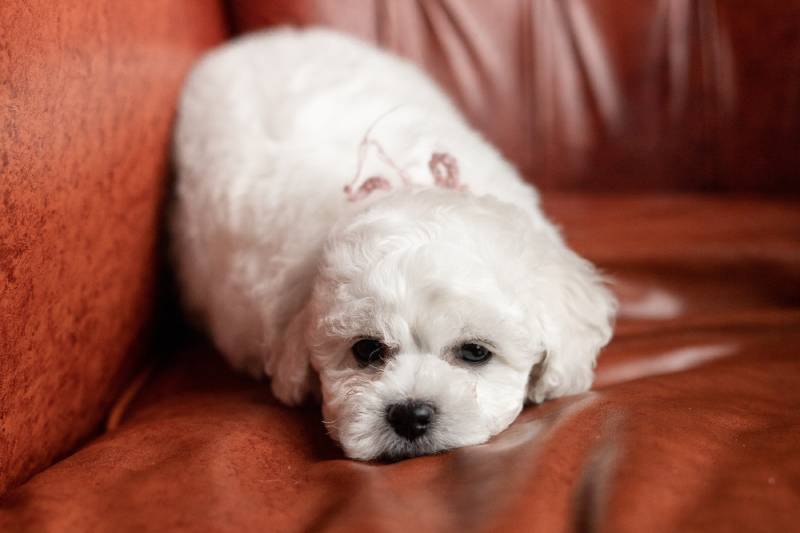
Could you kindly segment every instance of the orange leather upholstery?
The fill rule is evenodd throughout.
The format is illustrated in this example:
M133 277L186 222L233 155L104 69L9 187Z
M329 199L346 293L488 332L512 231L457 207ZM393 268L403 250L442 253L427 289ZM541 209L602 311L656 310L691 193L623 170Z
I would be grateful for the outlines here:
M8 0L0 6L0 488L0 531L302 531L792 531L800 516L800 207L798 203L800 158L800 1L688 0L251 0L90 1L79 7L37 1ZM574 247L611 275L622 305L615 338L600 358L594 390L527 409L513 426L488 444L391 464L367 464L346 460L324 433L317 406L293 409L279 405L262 385L230 372L204 339L185 340L177 349L144 335L154 307L167 305L169 295L154 286L158 214L166 194L169 130L177 91L188 66L203 50L232 33L285 23L330 25L366 38L416 60L444 85L470 118L542 189L544 206ZM142 359L165 353L113 431L93 434Z

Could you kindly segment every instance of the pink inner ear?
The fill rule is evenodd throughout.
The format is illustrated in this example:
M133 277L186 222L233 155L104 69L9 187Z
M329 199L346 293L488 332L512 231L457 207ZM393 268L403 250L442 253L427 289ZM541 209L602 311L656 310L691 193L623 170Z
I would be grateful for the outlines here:
M387 190L391 189L391 183L386 178L379 176L372 176L366 180L355 190L349 185L344 188L344 190L348 197L348 201L357 201L365 197L375 190Z
M429 164L429 168L434 180L435 185L439 187L458 190L463 190L464 186L460 183L459 176L459 170L457 161L454 157L447 153L436 152L432 154Z

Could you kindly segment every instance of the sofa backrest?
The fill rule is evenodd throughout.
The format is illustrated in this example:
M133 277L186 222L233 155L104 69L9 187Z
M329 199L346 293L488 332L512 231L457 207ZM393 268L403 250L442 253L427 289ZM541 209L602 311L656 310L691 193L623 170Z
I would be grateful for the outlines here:
M675 190L777 193L800 192L800 1L685 0L229 0L233 23L240 32L281 24L326 25L345 30L401 54L424 66L449 92L471 119L540 188L612 191Z

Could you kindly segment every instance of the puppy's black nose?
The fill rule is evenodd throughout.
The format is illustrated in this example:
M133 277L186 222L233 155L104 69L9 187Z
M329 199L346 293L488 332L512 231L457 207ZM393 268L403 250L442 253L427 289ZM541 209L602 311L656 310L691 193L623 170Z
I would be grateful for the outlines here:
M389 406L386 412L386 416L387 420L397 434L409 440L413 440L425 434L433 422L434 416L434 410L433 406L424 402L410 400L405 402L393 404Z

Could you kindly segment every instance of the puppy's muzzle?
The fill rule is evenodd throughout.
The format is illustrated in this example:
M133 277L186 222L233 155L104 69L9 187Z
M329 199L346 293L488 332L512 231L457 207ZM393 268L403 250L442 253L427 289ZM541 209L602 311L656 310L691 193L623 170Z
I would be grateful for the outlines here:
M405 402L392 404L386 409L386 419L395 432L400 436L412 441L420 437L426 433L433 423L435 416L435 409L431 404L419 401L411 400Z

